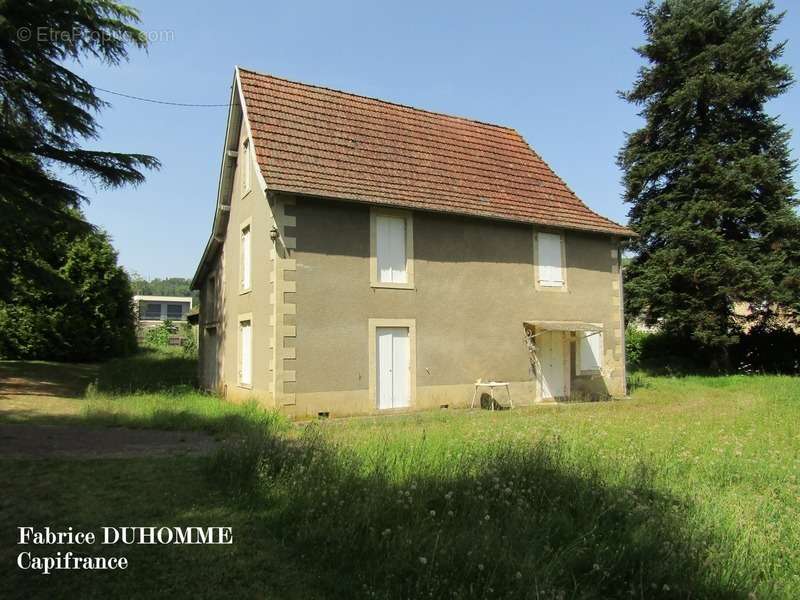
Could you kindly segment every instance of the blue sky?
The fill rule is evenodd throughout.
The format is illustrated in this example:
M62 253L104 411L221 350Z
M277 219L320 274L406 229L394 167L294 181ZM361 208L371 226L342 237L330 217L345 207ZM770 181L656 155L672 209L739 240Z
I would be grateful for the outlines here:
M401 103L515 127L591 208L620 222L627 220L615 158L626 132L639 126L636 110L619 99L616 91L629 88L641 62L631 49L642 41L641 25L631 14L644 0L604 2L584 0L493 2L418 1L388 2L365 1L211 2L128 0L141 11L141 28L156 38L146 53L134 51L129 62L115 69L88 61L78 70L95 86L134 95L188 103L226 103L235 65ZM92 201L85 209L89 220L110 232L125 267L148 277L191 276L209 235L215 199L226 115L225 108L183 108L155 105L104 95L114 105L101 113L102 138L91 146L109 150L154 154L164 163L161 171L149 173L146 183L136 189L99 190L84 182L78 182ZM800 8L790 6L790 0L776 0L777 8L788 11L777 39L789 39L785 60L800 74ZM796 87L768 107L794 130L800 130L800 90ZM792 142L795 159L799 157L796 135Z

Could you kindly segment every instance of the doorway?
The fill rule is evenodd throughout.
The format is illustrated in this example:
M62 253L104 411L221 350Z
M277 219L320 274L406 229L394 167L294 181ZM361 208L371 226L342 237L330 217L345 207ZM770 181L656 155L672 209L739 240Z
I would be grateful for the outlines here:
M378 405L379 409L405 408L410 406L411 386L411 360L409 327L376 327L376 372Z
M569 370L567 346L565 342L565 331L544 331L536 336L536 349L539 365L538 380L540 396L542 400L561 398L569 396L568 381Z

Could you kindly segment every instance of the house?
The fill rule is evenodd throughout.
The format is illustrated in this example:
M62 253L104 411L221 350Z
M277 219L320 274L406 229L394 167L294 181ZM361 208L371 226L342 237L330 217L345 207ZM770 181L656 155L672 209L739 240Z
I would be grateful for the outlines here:
M200 291L200 378L204 386L232 398L252 398L292 415L340 415L470 404L477 380L509 382L514 405L577 396L625 395L625 367L620 270L620 243L634 232L591 211L513 129L423 110L236 68L234 75L212 232L191 285Z
M192 297L172 296L134 295L133 299L135 316L137 320L137 338L142 341L148 329L159 326L166 320L177 324L187 321L187 317L192 307ZM181 336L176 334L172 340L177 346L181 343Z

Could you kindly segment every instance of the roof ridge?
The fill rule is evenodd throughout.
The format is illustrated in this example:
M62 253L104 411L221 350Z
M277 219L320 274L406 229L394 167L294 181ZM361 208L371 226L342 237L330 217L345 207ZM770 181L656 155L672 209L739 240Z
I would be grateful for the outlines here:
M261 77L265 77L306 87L318 89L376 102L387 105L406 109L431 115L453 119L469 123L482 125L501 129L512 132L521 137L521 135L515 128L508 126L463 116L418 107L362 94L355 93L326 86L298 81L255 70L237 65L236 68L241 71L245 71Z

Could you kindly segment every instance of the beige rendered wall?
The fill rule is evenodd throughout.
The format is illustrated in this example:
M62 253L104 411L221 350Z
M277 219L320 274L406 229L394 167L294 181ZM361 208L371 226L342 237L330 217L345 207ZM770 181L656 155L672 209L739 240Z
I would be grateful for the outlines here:
M210 280L209 274L216 273L216 315L209 314L207 303L201 304L200 334L200 352L201 380L206 386L212 377L203 366L208 336L204 334L206 327L216 326L219 345L218 358L219 377L217 391L234 400L254 397L266 406L273 406L274 371L273 366L273 329L274 309L272 275L274 264L272 253L273 247L269 232L273 224L272 212L256 175L255 161L245 165L242 149L247 134L244 123L240 132L239 153L234 177L227 230L222 250L217 256L216 265L204 278L201 298L205 299ZM238 383L239 352L238 337L239 319L247 314L252 322L253 350L252 386L244 387ZM251 254L252 258L251 289L247 291L240 290L240 243L242 226L247 222L251 228ZM244 168L252 169L250 192L243 192L241 182Z
M511 382L515 402L532 402L537 392L524 341L523 322L533 320L574 320L604 324L604 373L600 376L573 378L573 391L606 392L617 395L624 392L624 374L618 262L618 241L611 236L565 231L567 291L536 291L533 261L533 226L422 212L413 213L415 290L370 288L370 208L366 205L299 197L286 200L294 205L296 248L293 253L296 271L295 357L288 364L296 375L294 406L288 411L301 415L325 411L335 415L375 412L375 400L370 394L369 319L414 319L416 331L416 395L413 408L468 404L477 378Z

